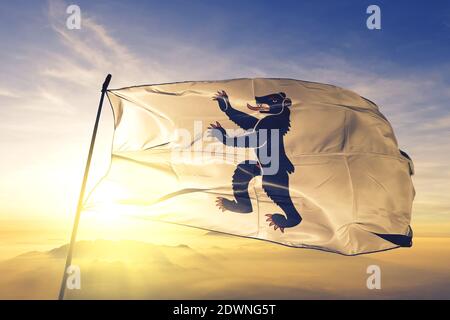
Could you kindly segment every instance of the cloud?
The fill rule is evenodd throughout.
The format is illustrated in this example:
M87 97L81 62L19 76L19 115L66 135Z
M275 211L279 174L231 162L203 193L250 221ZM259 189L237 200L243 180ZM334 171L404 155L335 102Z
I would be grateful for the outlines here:
M19 98L20 96L19 94L15 92L10 89L4 88L0 88L0 97L13 98Z
M136 74L140 75L145 71L142 69L143 63L123 45L118 42L107 32L105 28L90 17L88 12L83 11L81 29L79 30L69 30L65 24L65 15L61 14L68 5L61 1L50 1L49 6L48 15L51 26L57 36L59 41L63 46L62 50L49 54L50 61L42 70L42 74L45 76L74 83L82 87L98 87L101 79L108 73L117 74L126 74L131 78Z
M435 119L425 124L424 128L429 129L437 130L442 129L446 129L450 130L450 114L443 117Z

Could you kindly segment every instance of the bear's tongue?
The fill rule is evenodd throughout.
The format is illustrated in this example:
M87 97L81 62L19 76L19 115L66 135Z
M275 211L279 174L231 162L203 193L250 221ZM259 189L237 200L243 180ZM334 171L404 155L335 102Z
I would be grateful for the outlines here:
M257 106L253 106L247 103L247 107L251 110L256 111L268 111L270 108L262 104L257 104Z

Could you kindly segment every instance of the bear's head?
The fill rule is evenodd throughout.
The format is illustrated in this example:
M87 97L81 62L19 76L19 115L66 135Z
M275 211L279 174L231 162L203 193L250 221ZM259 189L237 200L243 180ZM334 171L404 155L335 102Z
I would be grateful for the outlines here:
M263 96L255 96L257 106L251 106L250 104L246 104L248 108L254 111L259 111L260 113L271 114L281 114L284 110L292 105L292 101L288 98L284 92L275 93Z

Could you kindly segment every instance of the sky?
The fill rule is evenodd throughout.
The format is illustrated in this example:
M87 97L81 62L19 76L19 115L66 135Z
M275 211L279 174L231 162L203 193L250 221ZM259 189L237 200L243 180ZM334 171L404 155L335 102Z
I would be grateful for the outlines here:
M107 73L114 75L110 88L142 84L195 80L214 80L244 77L282 77L329 83L350 89L375 102L393 125L400 145L414 160L416 172L414 179L417 194L414 206L412 227L422 236L450 236L450 104L450 3L446 1L386 1L107 1L31 1L19 0L2 3L0 10L0 37L2 45L0 52L0 146L0 216L2 236L26 233L29 227L37 232L60 226L55 243L64 243L73 217L102 82ZM106 148L111 137L112 115L105 108L95 158L100 167L107 157ZM366 28L367 6L376 3L381 7L381 30L370 30ZM69 30L66 26L68 4L77 4L81 10L81 30ZM101 174L94 170L92 179Z

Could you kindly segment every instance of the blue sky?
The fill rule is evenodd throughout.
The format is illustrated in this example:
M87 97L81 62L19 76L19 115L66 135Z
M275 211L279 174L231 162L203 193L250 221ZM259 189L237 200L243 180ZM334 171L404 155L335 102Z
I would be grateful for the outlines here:
M89 10L93 10L102 22L109 25L113 21L111 28L116 31L119 37L128 38L131 30L144 32L129 38L129 45L140 47L135 43L153 34L148 30L156 30L160 36L182 38L200 47L215 47L226 52L235 49L258 47L285 57L293 57L324 52L344 57L358 63L375 62L380 59L389 61L407 69L434 66L448 61L450 50L450 4L446 1L434 1L432 6L426 1L299 1L235 1L160 1L94 2L79 2ZM366 15L365 11L369 4L378 4L382 9L382 30L373 32L365 28Z
M157 33L158 37L182 39L200 48L215 48L226 53L235 49L260 48L283 57L292 57L315 54L320 52L344 57L360 65L370 63L371 67L380 59L407 70L434 67L447 62L450 54L450 2L443 0L437 0L431 5L426 1L274 1L198 1L103 1L92 1L75 1L85 13L93 17L133 49L140 50L145 40ZM33 1L19 0L2 5L0 16L4 26L0 32L2 39L6 39L5 48L14 51L41 40L46 47L52 36L45 33L45 14L48 6L46 1ZM369 4L378 4L382 10L382 30L370 31L365 28L366 9Z
M393 125L402 148L409 152L415 161L417 173L415 181L418 194L415 208L417 221L425 224L434 221L450 223L450 165L448 160L450 141L450 1L352 1L76 1L69 3L61 1L29 1L19 0L2 4L0 11L0 37L2 41L0 72L0 147L7 152L2 157L0 192L0 216L17 215L62 215L72 217L100 86L106 73L113 73L112 87L173 81L263 76L293 78L330 83L351 89L377 103ZM82 14L82 30L68 30L65 26L67 4L79 4ZM366 28L366 7L374 3L381 7L382 30L371 31ZM26 199L33 193L38 200L30 202Z

